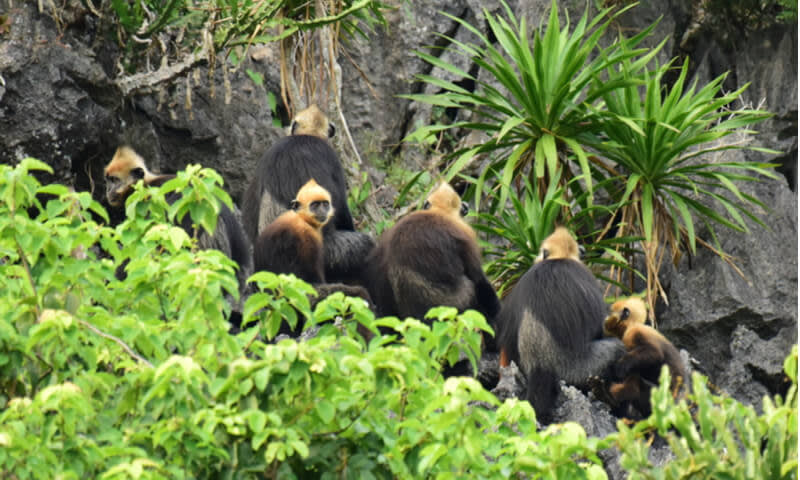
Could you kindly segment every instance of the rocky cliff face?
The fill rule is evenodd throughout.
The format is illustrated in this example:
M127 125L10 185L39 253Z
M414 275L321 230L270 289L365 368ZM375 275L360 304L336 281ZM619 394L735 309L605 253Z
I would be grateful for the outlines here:
M173 171L195 162L221 172L234 199L238 202L258 157L280 134L266 99L266 91L278 92L278 74L271 46L254 48L241 67L225 76L218 68L210 80L205 70L193 72L155 92L123 98L115 82L117 78L116 48L99 29L97 20L78 0L67 0L58 11L39 11L35 2L0 0L0 161L13 163L26 156L34 156L53 166L55 179L102 197L102 169L119 143L129 142L147 158L155 171ZM768 160L779 162L786 179L745 186L771 208L763 214L768 230L755 225L748 234L719 230L722 247L735 256L744 278L715 256L703 251L664 272L670 302L660 314L660 326L666 335L698 361L695 367L709 376L714 384L745 402L757 405L762 395L782 390L781 362L797 339L797 27L772 22L741 26L696 9L689 0L674 0L634 8L614 25L621 31L635 31L663 15L652 44L669 37L661 61L674 57L690 58L693 72L701 83L730 70L726 88L733 89L750 82L744 101L772 111L776 116L760 126L759 144L784 152ZM387 16L390 26L365 40L352 40L347 46L348 57L339 59L343 78L342 101L349 127L363 156L402 162L411 166L424 162L417 152L401 145L401 139L418 125L431 120L431 109L396 96L429 88L413 80L416 73L447 76L418 59L412 52L430 46L447 47L439 32L460 39L468 35L439 11L463 18L480 27L484 25L482 7L499 10L498 3L463 0L439 2L400 2ZM534 26L545 20L550 0L510 2L512 8ZM466 59L451 58L448 50L434 50L467 71L475 69ZM577 1L563 2L577 19L586 4ZM257 86L244 72L249 69L265 75L265 83ZM191 109L186 108L187 86L191 87Z

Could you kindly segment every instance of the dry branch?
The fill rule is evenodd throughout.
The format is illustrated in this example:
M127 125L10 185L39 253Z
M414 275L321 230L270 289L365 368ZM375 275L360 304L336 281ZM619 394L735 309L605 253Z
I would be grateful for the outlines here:
M133 93L141 90L150 89L160 84L171 80L181 75L203 61L207 60L209 52L207 45L204 45L198 52L194 52L190 54L180 62L171 65L163 66L155 71L137 74L120 78L115 83L121 92L123 97L127 97Z

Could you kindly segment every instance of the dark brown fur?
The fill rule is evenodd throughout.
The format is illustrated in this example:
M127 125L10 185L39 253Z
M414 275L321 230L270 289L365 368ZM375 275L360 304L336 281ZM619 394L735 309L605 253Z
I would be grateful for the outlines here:
M676 396L685 388L689 387L689 376L677 348L659 332L644 323L646 319L646 310L642 299L633 297L613 303L611 312L604 321L604 330L607 335L621 339L625 346L626 352L615 365L615 376L622 381L610 385L609 393L614 403L624 411L627 404L633 405L642 415L648 416L651 412L650 395L652 388L658 384L661 369L665 364L670 371L672 393Z
M482 270L480 253L474 231L462 218L462 201L449 185L443 184L431 194L428 200L429 209L412 213L402 219L392 228L384 233L375 249L368 257L365 284L381 316L415 317L422 320L430 308L442 305L455 307L460 310L475 309L490 319L499 311L499 303L495 291Z

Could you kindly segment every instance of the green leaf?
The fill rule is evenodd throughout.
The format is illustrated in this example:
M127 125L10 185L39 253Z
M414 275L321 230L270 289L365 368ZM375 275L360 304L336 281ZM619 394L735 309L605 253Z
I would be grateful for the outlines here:
M642 184L641 197L641 206L642 226L645 236L645 241L649 243L652 242L653 228L653 191L650 183L646 182Z
M323 399L317 402L315 406L315 409L323 422L326 424L330 424L333 420L336 412L334 405L329 401Z
M506 121L501 128L497 136L498 143L509 131L523 123L526 121L522 118L514 117L509 117Z
M267 417L265 413L258 410L251 410L246 412L246 416L248 424L248 426L253 433L259 433L263 431L266 425L267 421Z

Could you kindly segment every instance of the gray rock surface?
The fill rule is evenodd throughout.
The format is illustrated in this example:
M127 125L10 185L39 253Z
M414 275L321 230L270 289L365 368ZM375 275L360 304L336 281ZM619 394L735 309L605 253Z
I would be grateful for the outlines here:
M35 3L0 0L0 13L6 12L11 20L8 32L0 35L0 160L12 164L29 155L42 159L55 169L53 178L73 184L77 189L94 191L97 199L102 200L102 170L120 143L129 143L144 156L154 171L173 172L193 163L215 168L221 173L234 200L238 201L259 156L283 131L273 126L264 86L256 85L245 73L247 69L271 71L264 61L245 60L239 69L229 73L230 95L226 102L223 74L219 67L214 71L212 96L206 67L201 67L189 74L192 90L190 110L186 108L186 77L160 90L124 100L114 82L116 73L113 61L109 63L106 57L117 54L89 27L93 17L76 1L66 2L64 9L59 11L61 26L57 26L49 11L39 13ZM76 19L74 24L64 23Z
M720 388L742 401L759 407L761 397L768 393L777 393L781 384L783 360L797 340L797 195L789 189L785 181L781 179L745 185L743 191L754 195L769 205L771 212L760 214L768 228L762 228L751 222L751 233L742 233L723 228L717 228L722 249L732 255L744 278L720 258L707 250L699 248L696 257L683 259L678 266L667 273L669 305L659 317L659 329L679 347L686 349L699 362L698 369Z
M15 2L13 8L9 8L10 2L1 0L0 12L6 12L9 20L8 31L0 36L0 162L13 163L27 156L33 156L47 162L54 170L54 175L48 181L56 179L69 183L74 182L88 159L99 156L110 147L105 140L117 131L119 124L115 116L113 103L121 103L121 99L114 97L110 80L95 58L95 53L84 43L68 35L60 36L53 19L47 15L38 13L34 2Z

